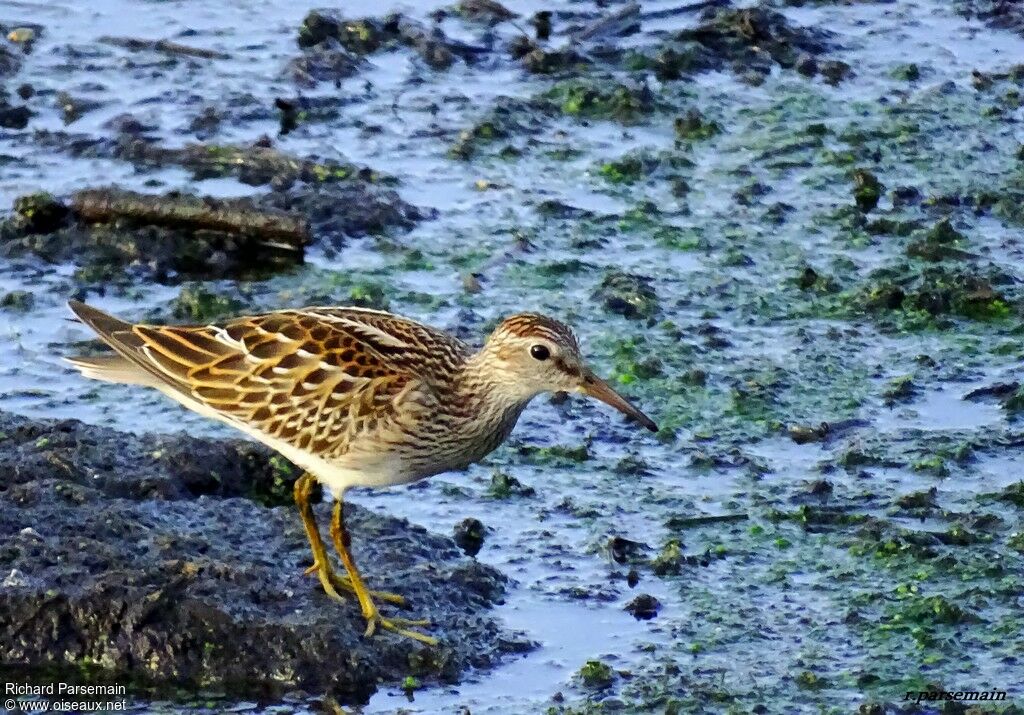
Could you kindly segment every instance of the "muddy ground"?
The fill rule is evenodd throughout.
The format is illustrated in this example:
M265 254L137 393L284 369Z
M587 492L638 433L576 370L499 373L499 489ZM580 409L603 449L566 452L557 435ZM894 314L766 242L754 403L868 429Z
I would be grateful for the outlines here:
M974 712L1020 712L1022 682L1022 359L1024 196L1024 24L1015 2L775 0L756 3L488 3L388 8L361 2L315 12L286 3L154 6L137 13L120 0L65 12L26 4L0 22L14 33L1 54L0 327L0 408L35 417L72 417L125 431L226 433L146 392L82 381L59 364L59 356L94 347L85 331L65 321L64 301L73 295L132 318L201 322L241 312L322 302L395 309L478 342L501 315L530 307L572 322L593 362L662 425L657 436L643 435L601 407L574 400L537 400L507 446L467 472L352 500L459 539L514 582L493 617L541 644L535 651L465 675L460 686L382 687L364 711L472 712L935 712L902 701L907 690L1006 690L1009 699ZM130 212L103 221L77 208L79 191L111 186L219 209L239 209L304 228L301 249L263 259L268 243L250 226L198 226Z

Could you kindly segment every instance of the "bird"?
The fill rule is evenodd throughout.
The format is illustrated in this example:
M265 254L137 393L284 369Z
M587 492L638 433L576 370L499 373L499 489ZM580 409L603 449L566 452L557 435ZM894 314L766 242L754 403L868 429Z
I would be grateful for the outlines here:
M224 422L273 449L304 470L294 484L294 496L314 559L306 574L316 574L327 596L345 602L339 590L356 599L366 623L365 638L380 628L434 646L438 639L414 629L429 626L429 621L382 616L377 601L404 607L405 599L397 594L370 590L353 559L343 513L344 494L352 487L380 488L409 483L476 463L505 441L530 400L545 392L581 393L605 403L651 431L659 429L653 421L587 366L573 331L559 320L537 313L518 313L501 321L478 351L446 332L389 312L356 307L311 307L275 311L203 325L161 325L127 322L79 301L69 301L71 311L113 349L114 354L65 358L87 378L153 388L198 414ZM334 571L309 501L318 482L334 495L330 536L346 575Z

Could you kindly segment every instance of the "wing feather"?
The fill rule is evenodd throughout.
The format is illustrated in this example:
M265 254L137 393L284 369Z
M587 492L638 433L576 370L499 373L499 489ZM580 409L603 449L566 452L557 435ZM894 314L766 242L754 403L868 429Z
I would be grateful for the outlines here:
M468 347L446 334L413 321L377 311L349 308L310 308L239 318L222 325L178 326L132 325L77 302L71 305L75 312L123 357L159 379L167 387L220 413L224 418L303 449L314 449L320 453L342 454L356 435L375 428L392 417L395 398L413 382L436 385L468 356Z

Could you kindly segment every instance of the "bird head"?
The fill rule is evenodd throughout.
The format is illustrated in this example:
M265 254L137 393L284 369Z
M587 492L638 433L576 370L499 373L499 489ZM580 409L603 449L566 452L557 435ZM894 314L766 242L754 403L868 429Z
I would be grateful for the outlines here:
M489 338L483 352L487 359L494 382L513 399L525 401L543 392L568 392L581 393L608 404L652 431L657 431L656 424L597 375L586 365L575 336L568 326L550 317L532 313L522 313L507 318L500 323Z

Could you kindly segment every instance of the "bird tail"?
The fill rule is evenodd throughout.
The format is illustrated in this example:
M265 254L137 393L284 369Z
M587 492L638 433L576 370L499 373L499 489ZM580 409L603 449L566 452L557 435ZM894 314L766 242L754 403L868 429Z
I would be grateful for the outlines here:
M109 382L125 384L141 385L153 387L159 385L155 378L132 362L118 355L110 356L77 356L65 358L67 362L80 371L83 376L92 379Z
M75 356L64 359L88 378L110 382L151 386L158 386L161 382L140 360L137 350L142 341L133 334L131 324L78 301L71 300L68 304L70 308L83 323L95 331L100 338L117 352L117 355L92 356Z

